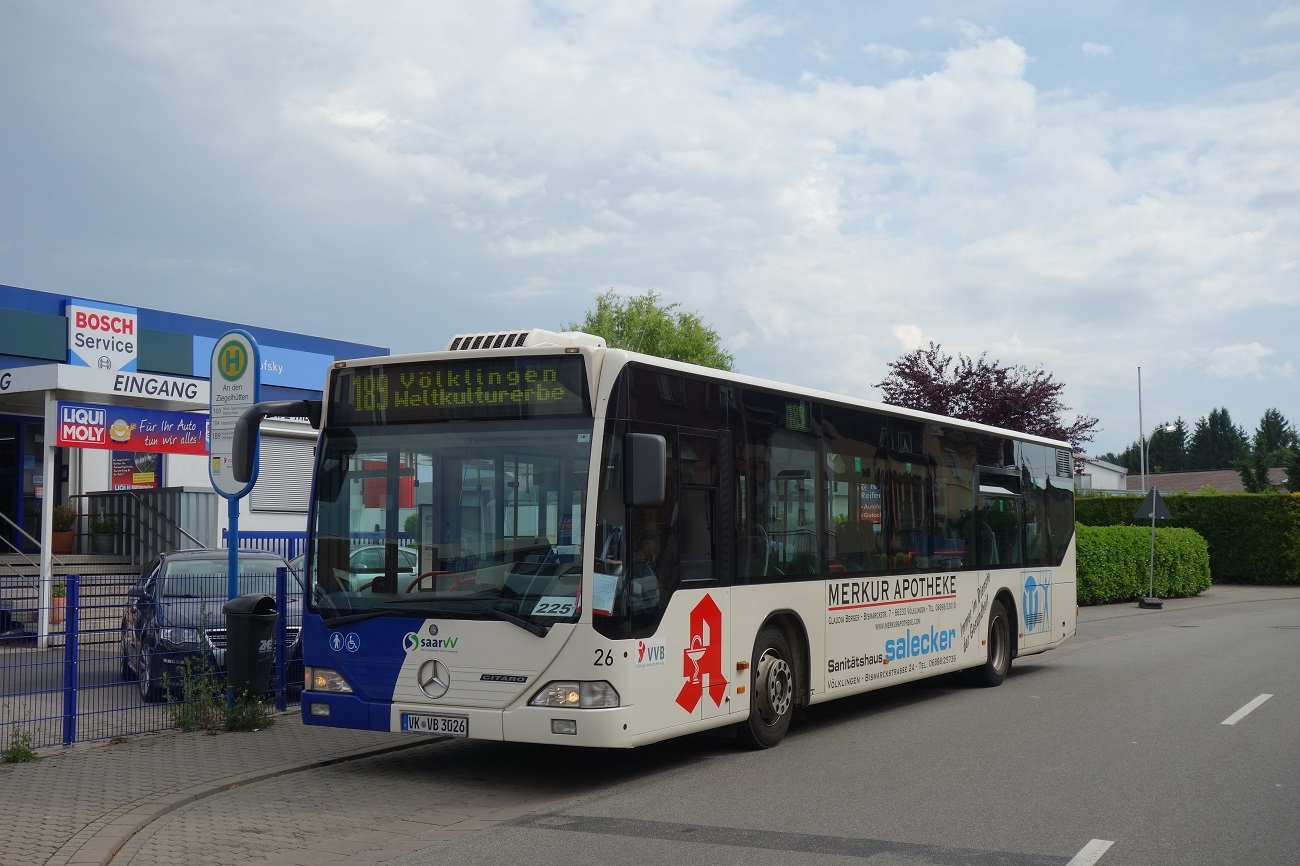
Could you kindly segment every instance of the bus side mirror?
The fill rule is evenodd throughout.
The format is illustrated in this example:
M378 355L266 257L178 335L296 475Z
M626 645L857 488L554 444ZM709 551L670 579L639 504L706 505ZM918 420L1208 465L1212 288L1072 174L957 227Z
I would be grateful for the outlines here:
M289 401L267 401L256 403L241 414L234 427L231 459L233 476L238 483L247 483L251 478L256 460L258 436L261 421L268 416L295 417L306 417L314 428L320 429L322 401L314 400L293 400Z
M661 434L627 433L623 439L624 475L624 500L626 505L632 507L656 507L662 504L665 496L666 470L666 440Z

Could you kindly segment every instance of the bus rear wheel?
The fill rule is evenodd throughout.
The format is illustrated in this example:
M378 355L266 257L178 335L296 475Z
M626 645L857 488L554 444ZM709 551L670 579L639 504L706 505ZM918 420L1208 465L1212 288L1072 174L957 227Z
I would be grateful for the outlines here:
M776 746L787 733L794 711L797 682L790 646L783 631L773 626L767 626L760 633L756 641L753 655L751 684L751 710L749 719L738 726L738 739L745 746L756 749L764 749Z
M1008 675L1011 664L1012 652L1011 632L1007 609L1002 601L995 599L990 608L987 642L988 656L984 665L971 669L967 672L972 683L984 687L994 687L1000 685Z

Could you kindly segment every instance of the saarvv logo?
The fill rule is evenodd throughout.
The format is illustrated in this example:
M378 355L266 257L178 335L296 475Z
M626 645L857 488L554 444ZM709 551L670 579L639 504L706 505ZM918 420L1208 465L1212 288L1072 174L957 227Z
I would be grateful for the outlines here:
M458 637L437 638L433 637L421 637L417 632L407 632L403 638L403 649L408 654L420 651L437 651L456 652Z
M720 707L725 697L728 682L723 675L722 664L722 618L720 609L710 595L706 594L690 613L690 640L683 652L683 675L686 681L675 701L688 712L695 712L706 687L715 705Z

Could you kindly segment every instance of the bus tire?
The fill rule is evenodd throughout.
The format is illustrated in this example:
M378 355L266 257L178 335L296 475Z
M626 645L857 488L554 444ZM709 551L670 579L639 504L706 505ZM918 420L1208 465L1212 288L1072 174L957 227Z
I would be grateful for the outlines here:
M795 660L784 632L775 626L768 625L760 632L754 647L750 681L751 709L749 718L738 725L737 737L741 744L754 749L766 749L776 746L784 738L794 714L797 691L797 678L794 665Z
M969 679L974 685L982 687L996 687L1004 681L1010 669L1012 656L1012 641L1010 624L1007 610L1002 600L994 600L990 609L987 640L988 654L986 662L982 666L968 670Z

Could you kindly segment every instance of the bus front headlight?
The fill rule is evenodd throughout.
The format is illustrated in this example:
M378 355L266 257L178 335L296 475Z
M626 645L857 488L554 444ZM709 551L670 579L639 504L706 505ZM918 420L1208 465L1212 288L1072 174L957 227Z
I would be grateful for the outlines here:
M612 685L606 681L552 681L537 692L530 702L531 706L559 708L615 708L620 706L620 697Z
M304 671L304 681L305 689L312 691L332 693L340 693L351 694L353 690L343 677L337 672L331 669L319 667L307 667Z

